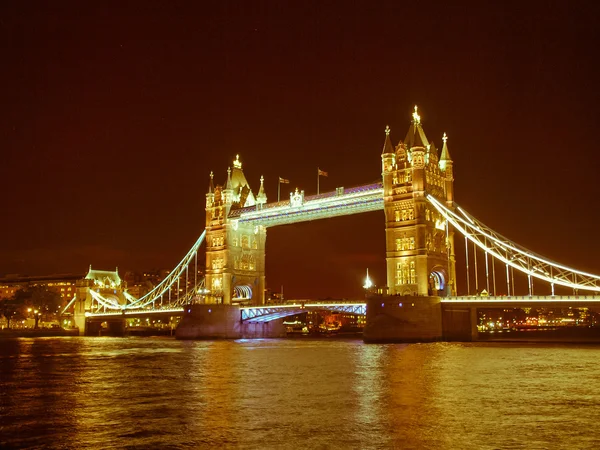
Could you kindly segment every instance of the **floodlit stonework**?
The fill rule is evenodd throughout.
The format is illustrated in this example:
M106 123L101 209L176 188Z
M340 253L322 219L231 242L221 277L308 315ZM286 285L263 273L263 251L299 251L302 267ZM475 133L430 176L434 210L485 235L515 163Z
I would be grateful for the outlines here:
M384 194L384 206L386 226L386 252L388 293L392 295L456 295L454 244L453 232L447 229L446 221L431 205L426 198L426 192L452 208L453 198L453 182L452 161L448 150L446 134L444 134L442 152L439 156L435 145L429 142L421 125L421 120L416 107L411 124L405 139L394 147L391 140L389 127L386 128L386 135L382 155L382 171Z

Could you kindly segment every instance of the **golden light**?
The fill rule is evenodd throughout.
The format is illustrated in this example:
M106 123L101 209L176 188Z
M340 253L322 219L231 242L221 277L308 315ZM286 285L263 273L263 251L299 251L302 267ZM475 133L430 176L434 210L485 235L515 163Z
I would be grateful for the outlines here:
M418 113L418 109L417 105L415 105L413 115L412 113L413 120L415 124L420 124L421 117L420 116Z

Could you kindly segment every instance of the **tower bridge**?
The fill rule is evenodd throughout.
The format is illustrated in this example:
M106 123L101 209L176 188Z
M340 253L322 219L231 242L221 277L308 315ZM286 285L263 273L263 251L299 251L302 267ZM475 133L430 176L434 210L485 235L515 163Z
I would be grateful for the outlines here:
M93 280L82 283L75 306L81 329L85 321L128 314L149 314L153 311L167 310L181 312L183 319L180 337L240 336L240 324L268 326L285 316L308 310L346 308L357 314L367 313L366 339L375 340L397 339L418 340L440 339L454 327L473 327L472 312L492 305L499 307L524 307L528 305L594 306L600 302L597 296L579 296L580 291L596 294L600 291L600 277L555 263L507 239L458 206L454 199L454 171L446 134L441 137L441 152L426 135L416 106L407 133L396 145L392 143L390 128L386 126L381 161L381 180L352 188L339 187L333 191L310 196L297 189L284 201L268 202L262 176L258 190L253 191L244 174L239 154L227 170L224 184L216 184L211 171L205 206L206 218L204 231L182 260L159 285L146 295L136 298ZM367 301L345 305L302 304L273 306L265 304L264 294L266 285L265 256L267 229L275 226L361 213L382 210L386 249L386 285L379 295L371 295ZM457 297L455 237L464 236L466 268L466 296ZM515 295L514 272L527 278L527 296ZM206 277L198 277L198 253L205 242ZM556 296L555 288L571 290L574 296L564 297ZM460 313L469 312L471 319L465 323ZM499 295L506 282L506 296ZM253 333L266 331L255 327Z

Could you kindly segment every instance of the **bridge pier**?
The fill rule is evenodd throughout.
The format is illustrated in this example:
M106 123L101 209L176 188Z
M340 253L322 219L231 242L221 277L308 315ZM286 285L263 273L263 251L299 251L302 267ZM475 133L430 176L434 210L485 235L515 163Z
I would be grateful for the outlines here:
M449 341L455 341L466 342L478 340L478 331L477 327L478 317L476 307L462 306L449 306L445 305L442 309L442 323L444 340Z
M363 334L363 340L368 343L387 342L421 342L438 341L443 339L441 297L428 296L410 296L375 296L367 299L366 316L366 324Z
M118 317L108 319L105 318L101 319L94 319L86 318L83 334L80 327L80 335L91 336L107 336L122 337L126 335L126 322L124 318Z
M196 305L190 305L185 308L182 319L175 332L176 339L237 339L242 338L241 314L239 306L224 304L200 304Z
M364 341L368 343L379 342L423 342L444 340L448 341L469 342L478 340L478 311L477 306L441 304L441 297L427 296L378 296L367 299L366 325L363 336Z
M278 319L267 322L249 323L243 323L242 328L242 332L243 338L251 339L258 338L281 338L287 336L286 327L283 325L284 319Z
M240 307L236 305L218 304L199 304L186 307L183 317L176 330L175 335L177 339L220 339L261 338L277 338L286 336L286 329L283 323L284 319L278 319L267 322L242 322Z

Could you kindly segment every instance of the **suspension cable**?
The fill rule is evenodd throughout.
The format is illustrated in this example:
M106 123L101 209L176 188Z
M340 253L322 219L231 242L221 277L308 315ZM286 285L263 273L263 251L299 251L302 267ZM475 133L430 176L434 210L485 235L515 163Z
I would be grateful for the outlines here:
M482 249L489 252L494 258L519 271L550 283L556 284L578 290L579 289L600 292L600 276L573 269L547 259L513 242L491 229L457 206L458 211L465 217L461 217L455 212L449 209L431 195L426 195L429 201L458 231ZM487 241L483 242L486 237Z

